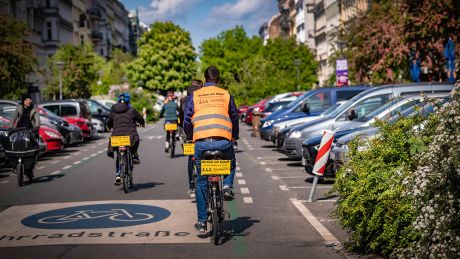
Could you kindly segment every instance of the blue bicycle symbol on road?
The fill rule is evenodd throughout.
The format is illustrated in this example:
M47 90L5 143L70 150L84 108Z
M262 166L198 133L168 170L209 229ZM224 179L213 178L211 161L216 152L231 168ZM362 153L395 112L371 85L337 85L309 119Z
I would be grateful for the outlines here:
M88 229L111 228L124 227L151 223L160 221L169 217L171 213L166 209L154 206L134 204L95 204L93 205L88 205L65 208L48 211L29 216L21 221L23 225L34 228L47 229Z

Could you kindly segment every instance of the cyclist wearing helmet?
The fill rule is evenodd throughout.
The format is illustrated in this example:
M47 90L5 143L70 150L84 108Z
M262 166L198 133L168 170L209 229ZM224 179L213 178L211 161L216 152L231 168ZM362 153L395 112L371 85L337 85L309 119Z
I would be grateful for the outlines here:
M145 122L141 115L130 105L130 97L128 93L123 93L118 96L118 103L114 104L111 108L110 116L109 116L107 124L109 128L113 128L112 136L124 136L128 135L132 137L132 146L133 162L137 164L140 163L137 151L139 146L139 136L136 128L137 124L144 126ZM109 142L107 154L110 158L114 156L112 147ZM121 183L121 178L118 171L116 173L115 184L118 185Z
M172 123L177 124L178 122L179 107L177 103L174 101L177 99L174 95L174 91L168 91L167 96L167 97L163 106L160 112L160 117L165 117L165 124L168 123ZM168 130L166 132L165 152L168 152L169 145L169 141L171 137L175 139L176 130L171 135Z

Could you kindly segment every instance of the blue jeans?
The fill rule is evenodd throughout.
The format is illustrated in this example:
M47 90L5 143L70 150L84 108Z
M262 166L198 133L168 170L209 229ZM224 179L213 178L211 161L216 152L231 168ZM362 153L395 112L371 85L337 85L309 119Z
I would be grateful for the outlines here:
M196 194L197 211L198 221L202 222L206 222L208 217L207 212L207 183L208 185L207 176L201 176L201 161L204 157L204 152L211 150L219 150L223 152L225 160L231 160L231 174L224 177L223 185L233 187L233 183L235 172L235 155L232 142L227 140L205 140L201 141L195 141L195 161L197 168L198 175L197 178L196 189L195 196Z

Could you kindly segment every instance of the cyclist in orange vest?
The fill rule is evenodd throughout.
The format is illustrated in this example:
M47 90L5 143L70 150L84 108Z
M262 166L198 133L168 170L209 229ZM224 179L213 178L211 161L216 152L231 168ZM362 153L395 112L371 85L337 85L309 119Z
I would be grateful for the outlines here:
M192 139L195 143L195 158L198 174L195 194L197 206L197 212L198 220L194 227L201 233L206 232L206 222L208 217L206 208L207 198L207 177L201 175L201 162L204 152L210 150L221 150L224 154L224 159L231 160L231 173L224 178L223 185L224 199L229 200L233 198L233 194L232 190L235 171L235 153L233 147L232 141L238 138L239 132L238 115L238 111L235 105L233 97L225 90L217 86L220 78L218 69L214 66L209 66L205 72L205 78L206 82L203 87L197 90L187 99L186 110L183 124L185 133L188 139Z

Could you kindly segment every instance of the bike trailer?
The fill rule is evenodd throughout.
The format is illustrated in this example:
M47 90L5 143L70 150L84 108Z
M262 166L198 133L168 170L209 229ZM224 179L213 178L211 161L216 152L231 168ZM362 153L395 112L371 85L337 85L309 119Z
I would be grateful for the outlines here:
M20 128L16 129L12 129L8 134L8 143L4 146L6 155L9 161L9 166L15 168L18 162L19 158L22 158L22 162L24 165L25 170L32 170L34 167L37 161L39 153L39 147L38 142L34 136L31 130L24 128Z

